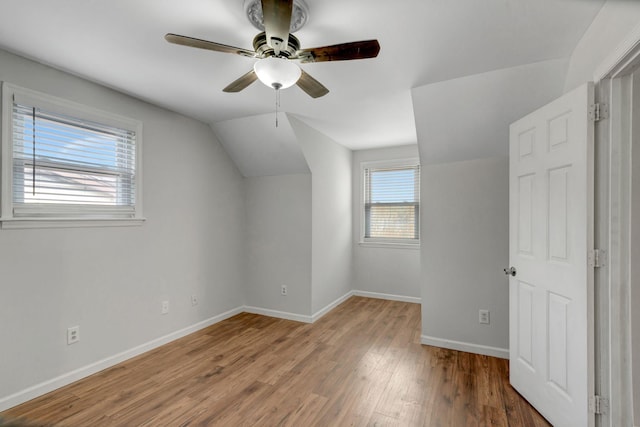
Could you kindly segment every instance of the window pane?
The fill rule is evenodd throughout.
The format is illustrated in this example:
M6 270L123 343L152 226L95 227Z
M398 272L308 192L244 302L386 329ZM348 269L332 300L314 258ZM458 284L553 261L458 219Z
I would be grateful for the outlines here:
M371 203L394 203L413 202L417 200L415 192L415 169L403 169L399 170L373 170L371 173Z
M58 122L45 112L36 110L35 121L32 115L32 109L17 111L17 116L14 122L14 138L15 150L26 157L33 157L33 138L36 137L35 152L36 159L82 166L90 166L115 170L133 160L133 151L127 148L128 141L131 137L127 134L119 135L105 132L96 125L89 127L65 122L61 116Z
M135 144L136 136L135 132L45 111L27 105L13 104L13 191L14 213L28 204L119 207L135 207Z
M413 205L372 205L367 209L368 215L368 222L367 233L364 237L371 238L418 239L416 222L417 214L417 206Z
M398 167L364 167L365 193L364 203L365 207L365 227L364 238L393 239L409 239L414 241L419 239L419 165L409 165Z
M14 192L22 192L24 196L24 203L51 203L74 204L110 205L116 205L118 198L118 181L117 176L67 170L59 170L40 167L36 168L35 193L33 189L33 169L30 165L24 167L24 182L20 188L14 188ZM15 182L14 187L19 186L20 182Z

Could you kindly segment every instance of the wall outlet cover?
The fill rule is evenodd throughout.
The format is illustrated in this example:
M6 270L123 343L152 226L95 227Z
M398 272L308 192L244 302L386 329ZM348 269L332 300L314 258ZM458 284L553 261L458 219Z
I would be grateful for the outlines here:
M479 323L484 324L489 324L490 322L490 311L488 310L481 310L483 309L479 310Z
M69 327L67 330L67 344L70 345L78 342L80 338L79 333L79 326L72 326L74 327Z

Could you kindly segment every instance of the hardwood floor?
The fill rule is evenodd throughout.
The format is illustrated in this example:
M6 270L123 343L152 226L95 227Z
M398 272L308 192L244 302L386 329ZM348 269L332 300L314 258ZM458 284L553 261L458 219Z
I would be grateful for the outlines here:
M508 384L508 364L506 360L420 345L420 306L416 304L353 297L311 325L250 314L241 314L0 414L0 418L25 420L33 425L68 426L350 426L545 426L550 425Z

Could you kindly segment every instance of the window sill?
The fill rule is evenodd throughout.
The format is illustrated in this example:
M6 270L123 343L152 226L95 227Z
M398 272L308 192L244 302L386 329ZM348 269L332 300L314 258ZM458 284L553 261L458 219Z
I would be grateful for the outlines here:
M376 248L399 249L420 250L420 243L411 243L389 242L374 242L360 241L359 244L360 247Z
M70 218L13 218L9 219L0 219L1 229L22 229L55 228L75 228L98 227L117 227L140 226L147 220L144 218L137 218L117 219L113 218L107 219L92 219Z

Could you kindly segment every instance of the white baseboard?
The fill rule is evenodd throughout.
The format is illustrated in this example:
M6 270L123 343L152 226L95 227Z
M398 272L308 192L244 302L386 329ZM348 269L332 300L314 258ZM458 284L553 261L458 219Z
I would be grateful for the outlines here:
M398 295L389 294L372 292L366 291L354 290L353 293L354 296L358 296L372 298L389 300L405 302L421 304L421 298L417 297L404 296Z
M251 306L245 306L244 311L249 313L262 315L289 320L307 323L313 323L337 306L353 295L352 290L341 297L332 302L311 316L275 310Z
M345 294L318 311L311 316L257 307L251 306L245 306L244 311L249 313L262 315L289 320L297 321L307 323L313 323L322 317L330 311L348 299L353 296L358 296L414 303L421 303L420 298L361 291L350 291Z
M0 412L18 405L96 373L129 359L185 336L243 312L243 307L238 307L190 326L155 339L143 344L64 374L50 380L35 385L6 397L0 398Z
M445 348L455 350L484 355L496 357L504 359L509 359L509 350L501 348L469 343L421 335L421 344Z
M312 322L316 321L322 317L334 308L354 295L352 290L346 293L346 294L332 302L320 310L313 314L312 318Z
M293 313L280 311L257 307L249 306L244 306L244 311L248 313L255 314L295 321L307 323L313 323L312 316Z

